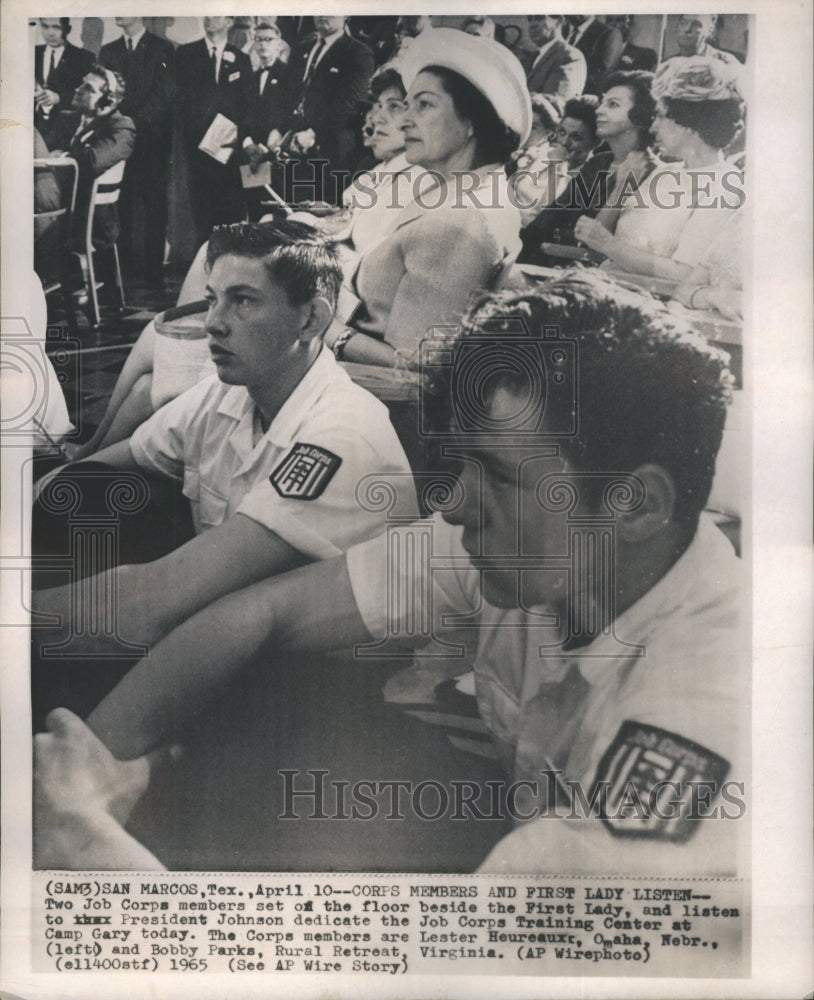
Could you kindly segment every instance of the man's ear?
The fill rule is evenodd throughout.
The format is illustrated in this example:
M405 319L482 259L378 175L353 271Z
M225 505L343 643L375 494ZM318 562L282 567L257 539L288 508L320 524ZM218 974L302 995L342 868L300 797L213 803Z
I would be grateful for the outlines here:
M317 296L304 306L305 313L298 339L302 342L307 342L319 337L324 333L333 319L334 311L328 300L322 296Z
M647 541L664 531L672 522L676 500L676 488L671 474L661 466L656 464L646 464L636 468L632 474L638 479L641 485L637 484L643 491L643 499L636 509L617 516L617 530L621 539L631 543Z

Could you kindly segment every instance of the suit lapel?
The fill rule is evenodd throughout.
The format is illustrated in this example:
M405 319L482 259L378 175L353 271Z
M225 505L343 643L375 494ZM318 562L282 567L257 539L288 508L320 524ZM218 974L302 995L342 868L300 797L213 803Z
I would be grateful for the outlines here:
M538 82L543 83L548 75L560 52L560 44L557 41L546 53L534 69L529 80L530 84Z
M343 50L347 44L348 36L343 35L326 51L314 69L311 82L313 84L314 80L322 76L328 76L332 67L336 67L341 58Z

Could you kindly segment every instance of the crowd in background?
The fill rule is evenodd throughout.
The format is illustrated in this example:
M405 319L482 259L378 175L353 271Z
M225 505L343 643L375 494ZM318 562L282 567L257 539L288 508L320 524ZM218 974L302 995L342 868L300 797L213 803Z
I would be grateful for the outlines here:
M720 571L736 561L716 534L696 533L714 481L731 380L725 358L631 285L673 301L669 309L712 314L715 322L742 318L740 252L745 206L745 58L716 45L722 22L716 15L682 15L676 25L677 54L633 44L634 18L530 15L521 28L487 16L462 17L454 27L428 17L203 17L204 37L178 45L147 30L142 18L116 18L121 35L94 54L68 43L69 19L39 20L44 43L36 49L35 138L44 155L75 159L80 177L71 247L81 256L89 193L96 180L124 162L121 214L114 210L93 218L96 245L119 240L129 269L159 286L168 251L174 264L189 264L177 305L146 324L118 376L107 410L92 439L63 449L67 467L57 467L36 483L39 508L44 493L63 476L82 477L91 459L108 471L140 468L180 484L192 510L191 538L169 551L143 556L143 538L175 517L149 514L150 528L138 531L144 574L126 564L116 583L122 635L152 646L150 654L90 716L91 729L119 757L130 760L164 739L178 690L191 705L215 676L208 659L239 667L267 638L265 586L305 560L328 562L360 543L367 544L381 527L353 523L346 532L340 509L357 513L357 486L392 456L401 482L433 470L426 443L416 439L420 351L434 327L456 332L461 343L480 330L503 339L488 406L489 430L513 417L520 394L500 367L513 338L507 317L528 317L535 330L563 329L579 341L579 388L546 409L544 438L572 421L579 401L579 435L566 468L580 474L619 468L645 477L646 504L630 509L617 594L587 593L589 609L602 608L609 626L616 615L637 606L652 692L631 697L626 650L618 656L619 690L582 680L568 633L556 681L536 688L542 648L511 615L535 605L567 608L565 579L535 572L530 599L512 568L500 579L495 562L528 542L532 553L562 519L524 505L524 484L515 469L486 453L485 506L476 488L464 489L466 514L436 515L435 529L446 530L450 554L478 574L488 560L477 588L467 589L474 578L459 583L449 607L468 616L482 601L498 612L479 621L484 638L470 695L513 777L536 773L541 763L563 759L579 778L601 777L609 756L627 743L629 719L671 727L677 713L694 755L707 745L727 754L734 725L731 639L709 670L709 637L733 629L736 586ZM378 635L345 575L309 592L331 592L331 643ZM500 870L545 870L552 844L522 830L496 864ZM68 623L73 594L68 587L39 589L35 609ZM357 398L366 379L377 388L406 390L389 412ZM112 831L117 865L145 863L142 847ZM699 699L700 683L686 684L688 651L700 677L720 677L721 693ZM184 370L169 385L161 341L182 344ZM664 597L649 597L666 573L674 611L654 614ZM559 862L562 871L584 864L584 837ZM196 320L204 335L186 339L168 326ZM595 825L598 863L607 866L608 834ZM315 396L314 380L341 386L341 398ZM519 350L505 370L526 377L526 355ZM371 567L388 561L370 549L365 580L375 580ZM41 173L34 197L56 197ZM733 852L723 840L718 865L727 871ZM182 249L180 218L189 217L188 254ZM448 403L469 402L451 379ZM308 611L309 642L323 607ZM35 510L34 539L49 539ZM584 733L595 724L589 767ZM317 539L312 521L338 538ZM599 271L553 269L578 262ZM655 650L665 667L654 676Z
M100 245L118 238L128 272L159 286L169 253L179 264L189 260L216 224L259 218L280 201L326 212L351 200L355 181L405 153L403 116L404 87L398 81L381 101L380 72L385 65L397 82L399 64L415 40L434 30L432 17L258 17L203 17L204 38L178 46L146 29L142 18L115 18L122 36L93 50L72 45L69 18L39 18L42 40L35 53L35 115L37 155L66 153L78 160L80 176L75 231L83 232L91 181L118 161L126 160L121 199L94 221L94 240ZM583 256L638 271L642 262L627 246L671 260L682 235L679 220L654 211L646 226L624 209L642 204L633 189L666 162L716 171L715 185L721 186L723 167L743 168L743 55L716 46L721 17L683 14L673 34L679 53L660 62L656 50L630 42L636 31L635 17L529 16L524 25L505 25L488 16L461 17L458 28L471 35L494 40L518 57L534 110L531 134L500 157L508 175L519 174L511 190L521 217L522 261L559 264L569 257L550 252L551 244L579 245ZM703 155L687 150L687 134L670 138L666 119L702 137ZM703 264L704 239L694 240L690 257L681 249L680 262L692 269ZM702 60L695 68L670 71L676 58ZM671 79L660 98L652 86L653 74ZM653 273L680 279L686 273L656 265ZM698 124L709 95L713 126ZM712 61L716 68L707 84L695 85ZM727 100L727 123L717 120Z

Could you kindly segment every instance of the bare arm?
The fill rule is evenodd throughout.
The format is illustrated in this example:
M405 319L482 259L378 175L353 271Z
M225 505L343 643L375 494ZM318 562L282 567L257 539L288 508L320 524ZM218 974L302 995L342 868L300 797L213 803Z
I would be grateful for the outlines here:
M87 723L117 757L128 760L167 740L180 719L195 714L218 688L236 675L269 640L274 640L275 647L304 652L344 648L371 640L354 600L345 556L313 564L221 598L175 629L135 666L91 714Z
M47 732L34 737L34 863L39 867L106 870L129 869L153 870L162 868L161 863L122 828L135 804L147 788L152 771L163 762L168 762L175 754L166 749L130 762L117 761L80 719L66 709L56 709L46 719Z
M575 228L575 237L591 249L603 254L620 267L630 272L677 281L683 281L691 271L690 266L668 258L658 257L651 252L623 242L610 232L599 221L582 216L578 221Z

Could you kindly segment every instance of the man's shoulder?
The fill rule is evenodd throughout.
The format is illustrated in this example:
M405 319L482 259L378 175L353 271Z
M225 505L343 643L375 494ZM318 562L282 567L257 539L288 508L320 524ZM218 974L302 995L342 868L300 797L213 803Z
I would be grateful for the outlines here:
M317 384L310 399L310 404L302 415L302 427L324 430L336 435L367 441L371 446L380 451L391 446L396 439L386 406L370 392L353 381L343 367L328 353L322 361ZM297 403L296 389L293 398Z
M136 133L136 127L134 121L129 117L123 114L119 110L115 110L107 114L100 116L93 121L89 126L89 130L93 136L111 135L128 132Z
M101 46L99 53L99 60L103 63L104 57L113 54L115 55L124 54L126 50L123 36L116 39Z
M589 47L593 49L600 44L606 44L612 39L617 37L621 38L621 33L618 29L598 20L594 19L586 31L584 37Z
M201 38L193 41L181 44L175 49L175 57L181 61L191 60L197 57L207 57L207 48L205 38Z
M94 65L97 61L95 54L90 50L81 48L66 41L63 58L67 57L69 61L73 61L78 65L83 65L87 70Z
M658 649L659 653L651 662L663 659L683 662L688 671L694 663L700 670L718 653L731 649L739 632L740 620L744 610L744 568L729 540L707 515L702 515L696 534L690 546L669 572L653 589L652 594L658 596L650 622L646 625L648 657ZM647 594L641 603L649 605Z
M149 31L145 31L141 41L148 49L157 52L164 54L171 53L175 50L172 43L169 39L159 36Z
M379 412L386 407L370 392L354 382L342 365L337 362L328 348L323 346L323 352L319 359L318 385L316 391L316 397L321 404L330 406L338 399L352 399L357 403L359 413L351 409L341 415L353 421L368 419L362 414L361 410Z
M373 58L373 54L369 47L359 40L348 34L343 34L334 45L333 48L336 54L344 56L352 55L359 58Z

